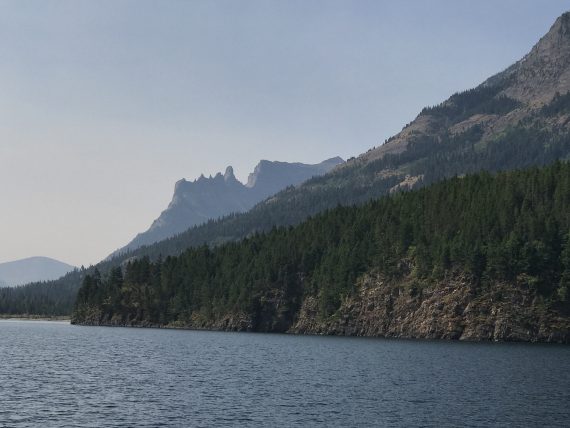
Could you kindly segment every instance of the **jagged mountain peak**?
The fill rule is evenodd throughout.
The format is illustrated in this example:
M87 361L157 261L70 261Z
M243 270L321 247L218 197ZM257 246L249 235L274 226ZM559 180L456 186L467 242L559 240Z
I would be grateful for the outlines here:
M570 12L566 12L558 18L547 33L540 39L526 56L499 75L499 83L505 85L505 89L501 94L515 99L533 107L537 107L549 102L558 93L567 93L570 89Z
M231 180L234 181L236 180L234 173L233 167L232 166L228 166L225 171L224 176L223 174L224 179L226 182Z
M199 178L193 181L182 179L176 182L173 198L169 205L153 223L147 231L139 234L125 247L112 254L117 254L129 249L133 249L159 241L175 235L184 231L191 227L232 213L243 212L251 208L257 203L291 185L297 185L313 177L327 173L338 164L344 162L340 157L334 157L319 164L313 165L263 160L259 162L250 177L247 185L243 184L235 177L233 167L228 165L223 175L219 171L214 177L201 174Z
M267 160L260 160L260 161L255 167L253 172L248 175L248 179L245 187L252 188L256 185L257 180L263 169L265 167L271 162Z
M570 38L570 10L564 13L556 20L548 34L555 34L562 37L566 37L567 43Z

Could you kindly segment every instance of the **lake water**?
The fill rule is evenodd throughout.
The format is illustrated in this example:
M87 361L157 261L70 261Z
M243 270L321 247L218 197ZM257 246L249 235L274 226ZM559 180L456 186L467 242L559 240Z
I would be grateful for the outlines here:
M94 426L376 426L399 427L424 426L494 426L543 427L570 426L570 346L518 344L485 344L210 332L116 328L80 327L61 322L0 321L0 427Z

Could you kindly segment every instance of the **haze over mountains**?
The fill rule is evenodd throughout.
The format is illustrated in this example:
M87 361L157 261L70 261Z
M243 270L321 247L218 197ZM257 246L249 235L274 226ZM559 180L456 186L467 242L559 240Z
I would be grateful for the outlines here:
M449 177L484 171L494 172L549 164L557 160L570 160L570 81L568 77L570 60L570 14L566 13L557 20L550 30L525 57L506 70L490 78L476 88L454 95L438 106L425 108L410 124L380 147L374 148L319 177L314 178L294 188L288 188L241 214L232 214L216 221L210 221L160 242L131 251L100 263L97 267L104 276L131 257L157 260L161 256L178 255L190 248L207 244L213 247L270 230L276 226L297 225L312 216L340 205L359 204L406 189L414 189L431 184ZM77 290L85 274L77 272L51 284L54 289ZM354 277L335 278L349 291ZM8 297L16 303L27 298L22 290L21 296L14 293Z
M75 269L75 267L65 263L46 257L32 257L10 262L0 263L0 287L13 286L25 284L32 282L53 280L58 278Z
M323 175L345 161L339 157L335 157L313 165L308 164L261 160L250 175L245 185L236 179L232 167L228 166L224 174L219 173L212 177L207 178L202 175L194 181L181 180L176 183L173 197L171 203L152 224L148 230L139 234L128 244L115 252L112 256L166 239L192 227L229 214L245 212L257 203L289 186L295 186L313 177Z

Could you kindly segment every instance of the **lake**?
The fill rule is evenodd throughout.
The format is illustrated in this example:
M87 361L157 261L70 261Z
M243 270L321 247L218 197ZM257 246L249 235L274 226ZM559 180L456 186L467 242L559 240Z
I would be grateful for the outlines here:
M145 426L375 426L398 427L425 426L524 426L567 427L570 414L570 347L555 345L466 343L193 331L72 326L66 322L0 321L0 427L53 426Z

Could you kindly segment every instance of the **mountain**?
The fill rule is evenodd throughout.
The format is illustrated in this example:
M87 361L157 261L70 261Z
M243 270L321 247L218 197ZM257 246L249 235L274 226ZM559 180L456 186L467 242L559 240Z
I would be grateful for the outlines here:
M493 76L474 89L456 94L438 106L424 109L421 114L398 134L379 147L369 151L358 158L357 163L368 163L384 157L389 154L400 154L410 150L409 145L421 145L425 137L440 138L444 135L459 136L475 128L480 132L474 143L480 143L480 149L485 144L500 140L503 133L509 132L510 128L520 126L527 128L538 122L550 128L561 128L567 130L567 110L553 117L541 111L543 106L552 102L558 96L567 94L570 89L570 11L558 18L547 34L535 45L527 55L504 71Z
M570 12L558 18L550 30L525 57L504 71L488 79L476 88L455 94L439 105L425 108L415 119L382 145L347 161L327 174L311 179L299 186L283 190L271 198L258 204L246 213L231 216L193 228L177 236L133 252L130 256L147 256L154 257L178 254L189 247L205 244L214 245L233 240L238 240L256 232L268 231L275 226L295 225L313 215L339 205L359 204L396 191L422 187L446 178L481 171L494 172L551 163L557 160L570 158Z
M190 248L206 245L213 247L260 233L270 231L273 227L297 225L311 217L340 205L364 204L368 201L403 190L415 189L435 183L446 178L484 171L494 172L544 165L570 158L570 81L568 77L570 58L570 14L566 13L559 17L549 31L532 49L528 55L504 71L488 79L476 88L455 94L439 105L425 108L415 119L382 145L351 159L323 176L313 178L294 188L288 188L261 202L245 213L231 214L219 220L211 220L168 239L122 254L98 264L97 268L104 275L128 259L149 257L153 261L171 255L178 255ZM50 287L78 287L84 274L69 274L59 282L54 282ZM36 289L30 289L29 293L11 297L5 308L19 307L19 299L32 300Z
M249 174L246 186L255 196L256 203L284 189L289 186L296 186L306 181L311 178L324 175L339 165L344 163L343 159L339 157L335 157L326 160L318 164L310 165L300 163L272 162L265 160L260 161L251 174Z
M570 343L570 163L559 162L549 167L502 173L496 176L484 173L444 181L419 190L394 195L359 206L339 207L291 228L282 228L212 249L205 247L188 250L179 256L151 262L144 257L112 270L104 280L97 274L85 277L72 317L72 323L91 325L161 326L220 330L380 336L443 339L559 342Z
M289 186L295 186L313 177L322 175L344 162L341 158L335 157L314 165L300 163L274 162L264 160L260 161L248 178L247 184L243 184L235 178L232 166L228 166L223 176L220 172L213 177L206 178L202 175L197 180L189 181L182 179L175 184L174 195L170 204L152 224L148 230L139 234L128 244L114 253L111 257L140 247L144 245L149 245L180 233L196 225L234 213L245 212L262 200Z
M10 262L0 263L0 286L12 286L26 284L32 282L53 280L58 278L75 269L75 267L65 263L46 257L32 257L24 259Z

